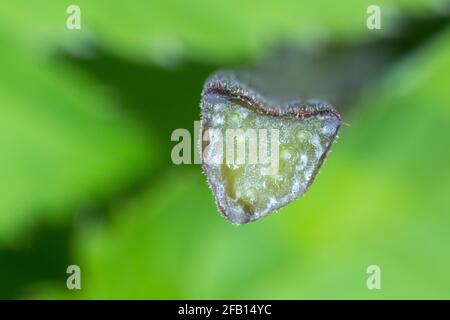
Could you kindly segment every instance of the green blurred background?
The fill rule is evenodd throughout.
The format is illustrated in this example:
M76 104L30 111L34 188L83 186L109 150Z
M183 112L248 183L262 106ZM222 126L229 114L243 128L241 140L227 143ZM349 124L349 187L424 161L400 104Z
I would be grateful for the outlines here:
M0 0L0 298L161 299L219 299L450 298L450 26L448 18L448 1L403 0L301 1L185 0L155 1L73 1ZM216 69L256 61L280 44L306 51L331 42L341 45L376 42L395 33L402 18L414 21L401 31L408 39L408 49L379 71L379 76L348 105L335 107L346 110L339 140L307 195L261 221L236 228L219 215L199 165L174 166L170 159L170 133L177 128L193 129L193 121L199 119L200 91L207 76ZM66 287L66 267L72 264L80 265L82 290L69 291ZM367 6L378 3L382 13L382 30L366 29ZM72 3L81 7L81 30L66 29L67 8ZM382 290L368 290L366 268L373 264L380 265Z

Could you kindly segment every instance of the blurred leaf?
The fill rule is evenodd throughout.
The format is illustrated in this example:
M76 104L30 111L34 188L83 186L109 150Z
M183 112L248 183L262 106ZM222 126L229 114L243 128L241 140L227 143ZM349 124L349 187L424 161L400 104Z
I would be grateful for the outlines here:
M198 298L233 297L236 292L245 292L247 287L260 280L264 274L270 274L282 263L289 261L289 252L274 232L269 221L238 228L229 224L218 212L204 178L198 170L196 174L180 168L178 173L174 172L166 177L165 181L159 185L156 191L152 188L120 211L112 225L108 226L96 226L79 235L77 243L80 247L78 259L73 259L82 267L84 289L75 295L84 298ZM61 291L57 296L59 297L68 291Z
M157 146L150 138L151 134L141 129L133 122L125 118L115 106L114 102L106 98L95 84L63 64L40 61L29 52L0 30L0 45L2 49L0 56L0 83L0 104L2 109L0 120L0 168L1 172L0 187L0 241L7 239L19 233L24 226L33 223L42 215L59 217L81 201L95 200L119 191L139 175L147 171L154 165L156 158L153 151Z
M84 272L84 288L75 295L84 298L182 298L186 299L209 298L450 298L448 271L450 267L449 243L450 205L447 200L450 189L450 152L447 139L450 135L450 113L448 107L448 90L450 83L450 30L418 53L394 68L383 81L380 87L364 99L360 111L347 121L353 125L342 130L342 137L307 195L279 212L258 222L239 227L228 224L218 213L209 190L199 172L195 175L181 169L165 179L156 192L151 188L119 212L113 224L86 230L78 235L76 260ZM369 291L366 287L366 268L372 264L380 265L382 272L382 290ZM59 294L71 297L70 293L46 287L40 291L43 296Z
M263 53L262 49L277 41L287 40L304 44L312 44L329 39L338 41L353 38L370 37L376 34L366 28L367 8L374 1L364 0L354 0L337 3L331 0L323 0L308 2L293 0L285 0L274 2L269 0L257 1L248 0L216 1L201 0L191 1L178 0L160 1L91 1L81 0L77 2L81 9L82 31L67 31L65 23L67 18L66 9L73 2L61 1L51 1L51 5L43 5L42 1L34 0L17 0L1 5L0 20L8 30L13 30L20 40L31 46L46 50L55 45L66 45L76 53L85 54L87 49L83 45L84 40L96 40L113 52L124 56L152 61L166 65L177 63L180 58L200 59L216 63L252 57ZM408 0L399 0L393 1L381 0L376 3L382 7L383 27L376 35L384 34L385 30L392 30L393 19L399 9L415 14L433 10L446 1Z

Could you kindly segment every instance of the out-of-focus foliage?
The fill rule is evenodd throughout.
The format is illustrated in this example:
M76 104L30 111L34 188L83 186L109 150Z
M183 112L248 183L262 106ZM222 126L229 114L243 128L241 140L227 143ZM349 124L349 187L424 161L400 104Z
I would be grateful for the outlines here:
M20 231L23 226L33 223L39 216L44 214L57 216L63 213L65 208L76 206L79 201L102 197L109 193L119 191L122 185L127 183L149 167L157 144L148 142L149 138L142 128L137 127L128 119L122 116L114 102L103 97L91 89L93 83L70 68L61 64L51 64L36 60L31 53L10 39L11 35L0 34L2 48L0 63L0 101L1 105L0 128L1 153L0 158L1 177L0 182L0 241L6 239Z
M239 1L81 1L82 31L68 31L65 26L67 2L18 1L0 2L0 297L107 298L450 298L450 283L446 271L450 266L449 246L450 204L445 200L450 191L450 151L447 140L450 133L450 30L443 31L429 43L422 43L402 61L385 70L379 84L367 93L344 121L352 126L342 128L341 138L306 196L260 222L238 227L230 225L218 213L199 166L176 167L170 164L170 131L184 125L189 130L197 116L201 82L215 66L265 55L268 46L281 42L305 46L326 41L356 41L373 37L377 32L366 30L366 8L372 1ZM384 34L394 26L395 16L407 14L431 14L439 10L441 1L381 1ZM74 293L65 289L65 262L82 266L82 290ZM366 290L366 267L375 263L382 268L382 291ZM60 239L35 243L35 232L46 232L47 224L63 231L56 233ZM87 204L97 209L78 214Z
M80 0L75 3L82 8L83 34L74 36L65 29L65 9L73 2L63 1L50 1L46 4L38 0L16 0L1 6L0 17L7 29L20 36L20 40L36 48L47 50L52 46L64 44L79 53L83 53L83 48L75 44L85 40L97 42L115 53L128 57L149 60L164 64L169 64L183 57L199 59L215 62L233 61L263 54L262 49L283 39L298 43L315 43L331 39L338 40L367 37L366 20L366 8L373 3L367 0L342 1L338 4L333 0L304 1L292 0L273 1L269 0L243 0L220 1L199 0L193 1L175 0L161 1L157 0L139 1L102 0L98 1ZM408 0L381 0L376 3L383 8L383 28L388 28L397 13L419 13L430 12L439 8L446 1Z

